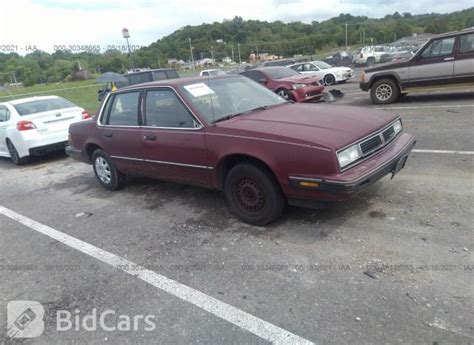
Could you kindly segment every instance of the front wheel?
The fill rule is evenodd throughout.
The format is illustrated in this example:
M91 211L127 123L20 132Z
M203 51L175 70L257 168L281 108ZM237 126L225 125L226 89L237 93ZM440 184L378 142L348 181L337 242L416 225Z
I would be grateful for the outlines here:
M275 178L266 168L249 163L239 163L231 169L226 177L224 189L227 202L231 212L243 221L250 224L262 226L267 224L275 220L281 216L285 203L285 198Z
M371 98L374 104L388 104L396 102L400 96L400 92L399 88L397 84L394 80L390 79L382 79L376 81L372 86L370 92Z
M94 172L97 178L100 183L105 189L113 191L118 189L122 187L125 181L125 175L117 170L114 164L109 155L108 155L103 151L98 149L92 154L92 159Z
M12 142L8 139L7 140L7 146L12 162L17 166L26 164L29 160L29 156L24 157L20 157L18 152Z
M336 80L334 76L330 74L329 74L324 77L324 84L328 86L332 85L334 84Z
M282 89L278 89L276 93L281 97L289 101L293 100L293 98L288 90Z

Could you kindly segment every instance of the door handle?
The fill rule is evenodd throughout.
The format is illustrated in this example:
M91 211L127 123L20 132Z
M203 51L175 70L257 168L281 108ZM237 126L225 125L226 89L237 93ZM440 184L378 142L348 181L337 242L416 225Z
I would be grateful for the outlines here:
M154 141L158 138L154 135L146 135L145 134L144 139L150 141Z
M443 59L445 61L450 61L454 60L454 57L448 57Z
M110 138L114 135L111 133L104 133L103 135L108 138Z

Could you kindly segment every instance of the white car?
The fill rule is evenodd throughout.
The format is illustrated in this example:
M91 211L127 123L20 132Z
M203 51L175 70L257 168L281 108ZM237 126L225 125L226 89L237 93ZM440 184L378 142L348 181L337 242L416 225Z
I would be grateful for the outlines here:
M200 72L200 76L211 76L224 75L225 73L225 72L219 69L206 69L208 70L203 70Z
M5 157L10 157L15 165L27 164L29 156L40 155L53 151L65 149L68 139L68 131L70 123L73 123L92 118L84 109L79 107L68 100L57 96L41 96L14 100L6 102L0 103L0 156Z
M347 67L334 67L322 61L313 61L309 62L298 63L288 66L290 68L301 74L316 74L320 75L325 85L332 85L339 82L344 82L349 79L354 77L354 72L351 68Z

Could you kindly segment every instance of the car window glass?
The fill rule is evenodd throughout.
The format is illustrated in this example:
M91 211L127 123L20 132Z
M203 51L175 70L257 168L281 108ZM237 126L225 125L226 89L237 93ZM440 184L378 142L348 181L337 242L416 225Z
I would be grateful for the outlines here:
M293 66L290 68L300 73L301 72L303 71L303 65L301 64L299 65Z
M307 71L317 71L318 69L317 67L312 64L305 64L304 66L304 70Z
M467 34L465 35L461 35L460 38L460 51L461 53L474 52L474 34Z
M145 73L141 73L133 74L126 76L129 81L130 85L138 84L152 81L152 76L151 72L147 72Z
M145 113L146 123L147 126L160 127L193 128L197 126L197 124L188 110L177 96L175 92L171 90L153 90L146 93Z
M138 124L139 93L140 92L129 92L115 95L113 99L109 114L107 123L108 125L131 126L137 126Z
M450 55L452 53L454 45L455 39L455 37L452 37L448 38L435 40L422 52L421 57L424 58L428 58L442 56Z
M5 107L4 106L0 106L0 122L5 122L9 120L10 118L10 114L9 110Z
M62 109L76 107L76 105L66 99L58 97L54 97L52 98L48 98L40 100L36 100L22 103L15 104L14 106L20 116L25 116L37 113Z
M210 74L208 72L204 72L203 71L202 76L207 76Z
M167 79L167 75L165 71L154 71L153 74L153 80L162 80Z

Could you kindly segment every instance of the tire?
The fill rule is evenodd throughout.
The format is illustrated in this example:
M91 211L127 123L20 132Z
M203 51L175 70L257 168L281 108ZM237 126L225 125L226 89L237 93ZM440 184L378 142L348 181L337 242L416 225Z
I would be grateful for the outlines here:
M369 66L367 67L374 65L375 63L375 59L372 57L368 57L370 58L367 58L366 62L366 66Z
M292 95L285 89L278 89L276 92L278 95L286 100L292 101L293 99Z
M117 170L113 162L110 157L103 150L98 149L94 151L92 157L92 161L94 172L100 184L106 189L112 191L120 189L124 185L126 176L122 173Z
M331 74L329 74L324 77L324 84L328 86L335 84L336 80L334 76Z
M370 92L371 99L374 104L388 104L396 102L400 96L400 90L396 82L392 79L380 79L375 82L371 87Z
M20 158L18 152L12 142L8 139L7 139L6 143L11 159L14 164L18 166L26 164L29 160L29 156L21 157Z
M275 220L281 216L286 202L279 185L273 175L266 169L251 163L239 163L230 170L226 177L224 187L225 194L230 211L239 219L249 224L261 226L265 225Z

